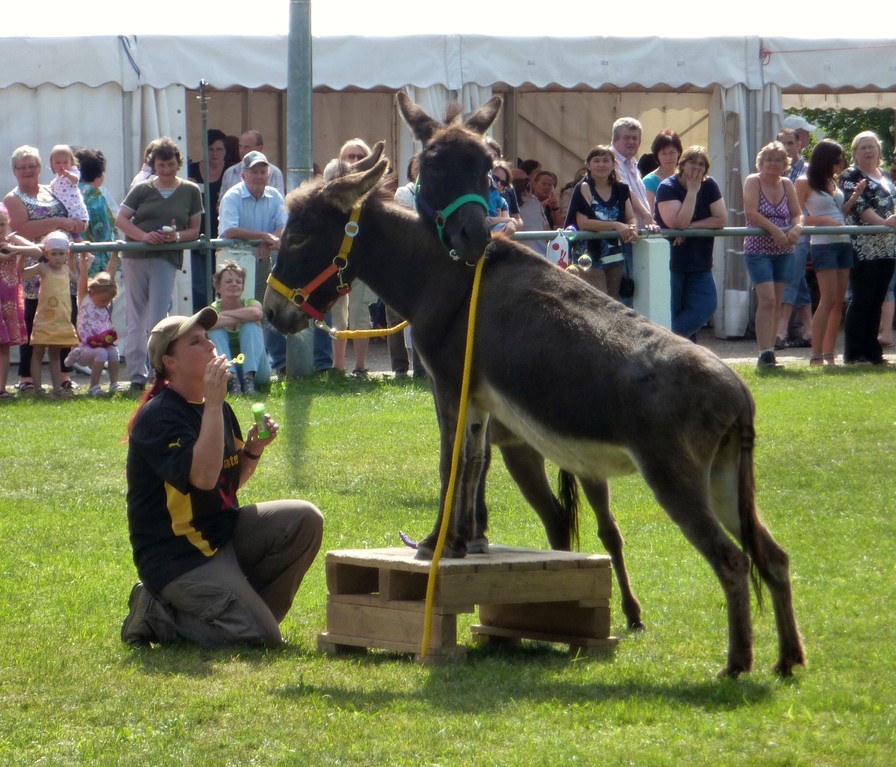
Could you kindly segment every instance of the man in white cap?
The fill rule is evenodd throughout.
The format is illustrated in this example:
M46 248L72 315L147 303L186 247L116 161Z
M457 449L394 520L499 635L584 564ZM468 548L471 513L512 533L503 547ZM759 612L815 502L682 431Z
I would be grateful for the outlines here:
M800 144L800 152L808 146L811 135L816 131L817 127L809 122L803 117L799 115L789 115L783 119L782 128L789 128L795 131Z
M240 163L242 180L223 195L220 202L219 233L224 239L261 240L255 251L255 274L253 297L259 301L263 301L268 276L280 245L280 236L287 221L283 195L269 183L271 165L263 153L253 150L245 155ZM271 359L271 368L281 374L285 373L286 359L286 338L265 321L264 326L266 348Z

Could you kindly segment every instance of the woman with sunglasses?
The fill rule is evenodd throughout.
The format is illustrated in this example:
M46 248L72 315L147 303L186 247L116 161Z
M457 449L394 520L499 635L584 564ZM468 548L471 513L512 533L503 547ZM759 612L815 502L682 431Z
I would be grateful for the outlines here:
M508 236L514 235L518 228L518 222L511 218L508 201L505 196L505 192L510 185L510 169L506 164L498 162L493 168L490 178L490 185L488 201L489 207L486 222L492 233L502 232Z

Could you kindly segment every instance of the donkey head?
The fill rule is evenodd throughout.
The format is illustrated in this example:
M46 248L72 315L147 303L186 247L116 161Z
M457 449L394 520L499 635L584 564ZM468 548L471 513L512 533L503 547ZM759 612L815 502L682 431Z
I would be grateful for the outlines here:
M457 104L450 106L444 122L439 122L428 115L403 92L398 92L398 101L401 114L423 147L419 157L419 170L416 202L418 211L423 218L433 222L444 245L454 257L473 263L481 257L490 238L486 223L491 159L481 138L495 120L502 104L501 97L495 96L465 121L460 123Z
M265 317L282 333L295 333L307 327L310 318L321 319L341 294L346 292L356 270L352 261L354 236L358 231L358 219L362 198L376 186L388 168L388 161L383 155L384 142L378 142L368 156L347 168L347 174L326 182L317 179L306 182L287 197L289 215L283 234L278 258L268 282L263 304Z

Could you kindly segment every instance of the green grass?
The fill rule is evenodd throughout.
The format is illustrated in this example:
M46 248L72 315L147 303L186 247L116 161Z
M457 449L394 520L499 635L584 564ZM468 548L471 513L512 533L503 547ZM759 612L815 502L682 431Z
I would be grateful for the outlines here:
M896 389L892 372L873 370L790 372L764 376L741 369L757 399L759 503L772 530L791 555L796 607L810 663L787 682L772 676L777 643L770 608L755 615L756 669L737 681L715 679L726 649L724 599L711 571L659 508L640 477L613 482L614 508L626 539L629 568L649 631L629 635L614 599L613 625L620 646L609 656L572 660L561 647L532 643L515 650L470 649L466 663L430 667L381 651L354 658L318 654L315 636L326 627L323 555L316 561L283 628L290 643L286 649L210 651L187 646L133 651L118 640L134 571L126 531L123 434L134 400L17 401L0 403L2 489L0 565L0 765L624 765L889 766L896 762L896 619L894 613L896 538L893 444L896 431ZM428 389L416 381L338 381L317 377L283 386L268 397L268 408L284 428L241 498L242 502L288 496L308 497L326 516L325 549L396 546L399 528L420 537L432 528L438 501L436 423ZM544 534L496 456L488 484L493 542L544 548ZM590 513L582 523L582 549L601 552ZM460 639L467 642L474 616L461 616ZM250 423L249 400L236 400L242 423Z

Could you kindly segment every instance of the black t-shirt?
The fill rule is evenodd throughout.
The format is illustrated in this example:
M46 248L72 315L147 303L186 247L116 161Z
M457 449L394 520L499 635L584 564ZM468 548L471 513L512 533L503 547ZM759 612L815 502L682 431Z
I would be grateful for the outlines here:
M199 435L204 405L189 402L172 389L165 389L144 406L137 418L130 435L126 469L128 489L127 498L129 531L134 560L140 577L149 590L157 594L173 579L203 564L232 538L238 511L237 491L239 484L239 451L244 444L238 422L229 404L223 404L224 430L224 447L221 472L216 486L210 490L201 490L192 486L189 479L194 445Z

